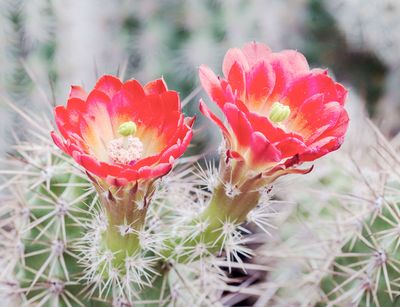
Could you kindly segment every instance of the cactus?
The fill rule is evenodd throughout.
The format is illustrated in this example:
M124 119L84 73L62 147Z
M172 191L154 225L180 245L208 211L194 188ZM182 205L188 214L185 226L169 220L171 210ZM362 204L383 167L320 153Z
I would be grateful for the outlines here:
M1 216L1 244L2 250L1 299L9 305L40 306L86 306L92 304L99 306L127 306L134 303L139 306L153 306L173 303L180 305L192 302L201 305L211 305L219 300L223 292L229 290L229 271L233 268L246 268L245 259L253 254L247 246L250 232L233 221L222 221L218 228L218 235L207 231L209 220L197 218L211 197L211 193L219 182L217 169L210 161L203 170L195 158L189 158L156 184L153 197L145 218L145 228L135 229L129 225L121 224L117 231L122 236L137 238L141 247L141 251L115 261L115 254L104 246L103 236L108 227L106 213L98 198L111 196L97 194L88 176L77 167L72 159L64 155L49 141L48 132L51 128L49 121L45 119L47 126L39 125L39 118L14 106L15 110L29 123L27 141L21 141L11 149L2 174L4 178L1 187L3 202ZM254 223L265 229L267 213L263 204L268 198L269 189L265 189L258 208L249 218ZM203 233L207 233L219 243L218 247L212 246L212 240L203 240ZM231 191L227 186L226 191L228 197L232 197Z
M178 92L169 90L162 77L143 86L135 79L124 82L110 74L99 78L93 90L88 93L81 86L72 86L66 107L57 105L54 110L58 132L50 132L54 144L66 154L61 154L49 141L48 129L41 124L49 121L37 118L10 104L31 126L26 141L20 142L10 154L9 165L3 173L9 176L2 187L6 204L2 218L6 269L1 276L5 301L15 304L42 306L106 305L121 306L183 305L188 303L208 306L231 300L223 296L224 292L242 292L229 277L233 269L252 270L261 268L244 262L253 256L251 232L243 223L250 222L267 232L269 226L271 185L284 174L308 174L314 167L298 168L302 163L313 161L339 148L347 130L349 118L344 106L347 90L321 70L311 71L303 55L293 50L274 54L265 44L250 42L240 49L232 48L225 55L223 68L226 79L219 78L204 64L199 69L200 81L209 96L221 109L228 120L226 125L200 100L200 111L220 128L224 138L218 168L211 162L205 162L206 168L193 169L194 157L179 160L188 147L193 134L194 118L184 117ZM243 282L244 287L255 280L250 277ZM244 294L251 295L245 287Z
M335 258L330 269L331 273L322 280L321 286L325 293L323 301L327 300L332 304L341 304L346 303L358 306L387 306L395 303L400 292L399 275L400 271L399 228L398 189L399 188L398 161L394 147L381 135L378 129L372 127L372 135L376 141L376 145L370 146L372 160L378 167L368 166L361 167L359 163L355 162L354 172L364 188L358 188L358 193L353 196L358 199L357 205L350 209L351 214L342 225L344 229L348 229L348 233L342 235L342 239L340 251Z
M270 272L266 277L265 293L259 298L257 306L269 305L274 306L300 305L305 306L391 306L397 303L399 292L399 271L400 267L398 195L399 181L396 137L392 142L387 141L377 128L367 120L363 119L358 128L353 131L353 139L348 136L352 142L340 153L317 167L318 171L304 182L297 181L289 186L281 182L277 187L290 194L284 198L298 204L288 208L285 218L276 224L281 231L273 234L273 239L257 250L258 262L271 267ZM286 196L278 192L277 197Z

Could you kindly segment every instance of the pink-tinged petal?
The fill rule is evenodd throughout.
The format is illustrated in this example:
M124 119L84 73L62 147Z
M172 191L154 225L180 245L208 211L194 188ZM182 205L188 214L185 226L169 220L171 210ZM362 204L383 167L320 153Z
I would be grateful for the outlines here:
M255 113L250 112L246 114L246 115L255 131L258 131L265 135L270 142L274 143L279 141L288 137L293 137L298 139L302 141L303 139L301 135L295 132L286 132L281 128L277 126L270 122L270 121L267 117L261 116Z
M77 150L72 150L74 151L70 151L71 153L72 158L79 164L81 164L81 157L82 153L81 152Z
M249 97L250 101L255 100L255 103L264 103L268 98L272 91L275 84L275 74L271 66L266 62L261 62L256 64L249 73L247 77L247 96Z
M165 162L169 161L170 157L175 158L179 157L179 156L181 152L180 147L181 149L181 142L179 139L178 142L172 146L168 147L165 151L162 152L160 160L161 162Z
M188 146L192 138L193 133L191 129L188 129L183 133L163 150L160 155L160 159L159 162L169 162L171 158L174 159L179 158L184 152Z
M292 137L288 137L274 144L276 148L280 151L282 156L281 159L293 156L297 154L301 154L302 153L307 149L307 146L302 141L297 138Z
M292 110L296 109L306 100L314 95L319 94L324 94L324 102L336 101L343 96L343 91L338 90L337 83L324 73L316 73L312 71L310 73L301 76L294 80L292 84L285 95L284 101L289 105Z
M309 66L304 56L300 53L296 51L292 50L285 50L280 52L272 54L271 59L271 64L275 72L276 80L274 89L271 95L271 99L276 101L280 99L287 89L291 83L295 78L309 70Z
M336 101L337 101L343 106L347 98L348 92L345 88L344 86L339 83L336 83L336 89L337 97Z
M83 117L80 123L81 134L86 143L87 143L97 158L103 161L108 161L108 156L106 146L110 140L114 139L114 133L107 107L110 101L110 99L102 92L95 90L89 94L87 101L87 113L83 115Z
M177 135L178 138L175 140L173 145L171 145L162 151L161 155L160 162L166 162L170 161L171 157L174 159L179 158L184 152L188 146L192 138L193 133L191 129L190 128L186 128L179 136Z
M69 121L69 115L67 111L64 106L56 106L54 110L55 116L55 120L58 128L60 132L64 138L68 138L69 131L73 131L77 132L77 130L72 126L71 125Z
M72 85L71 88L69 96L69 98L77 98L82 100L86 100L87 96L87 94L85 90L80 86L74 85Z
M97 90L102 92L107 95L110 99L120 90L122 86L122 82L117 78L113 76L109 75L103 75L97 82L93 90Z
M230 134L228 130L220 119L213 113L211 111L208 107L203 101L204 100L200 99L200 110L202 113L204 115L216 124L221 130L221 131L225 137L229 140L231 138Z
M224 58L223 63L222 70L225 77L228 78L230 72L232 68L232 67L235 63L242 68L243 71L247 71L250 68L247 60L241 49L235 48L233 48L228 50Z
M128 184L130 182L127 179L123 178L116 178L112 176L108 175L106 178L106 180L107 184L111 186L122 187ZM133 179L132 181L134 181Z
M83 148L76 144L72 142L69 141L71 140L67 140L66 148L67 147L68 147L68 151L71 153L76 152L80 154L85 154L85 150Z
M248 64L250 68L259 63L260 62L264 61L268 62L270 58L271 54L271 50L270 49L267 45L260 43L255 42L251 42L244 45L245 46L241 49L246 58Z
M82 117L82 116L86 111L86 106L87 108L86 102L78 98L71 98L67 101L67 105L66 109L69 114L69 121L71 125L73 128L72 130L78 134L80 134L79 129L80 125L80 121Z
M140 169L139 172L140 177L145 179L152 178L158 178L165 175L170 172L172 168L172 164L168 163L162 163L154 167L148 167L146 166Z
M327 130L336 125L340 116L344 109L339 103L335 101L324 103L325 98L323 94L316 94L305 101L289 121L288 125L289 129L297 131L306 139L307 145L313 142L318 138Z
M319 136L319 139L324 138L330 136L338 137L339 138L343 138L347 130L349 123L349 117L347 111L344 109L342 109L338 119L334 126L332 126L328 129L324 131L324 133Z
M53 140L53 141L57 147L61 149L61 150L67 154L69 154L69 153L62 140L54 131L51 132L51 136Z
M243 146L247 146L250 144L251 136L252 132L253 134L253 129L250 123L245 114L238 109L236 105L230 103L226 103L224 107L223 111L229 123L231 128L235 135L239 145Z
M209 67L202 65L201 65L199 69L199 75L200 81L204 90L205 90L211 99L215 102L222 108L226 100L225 94L221 86L221 84L218 78L217 77Z
M241 66L236 61L231 68L228 75L228 81L235 96L236 96L241 99L243 99L245 94L245 77L244 72Z
M335 125L343 109L341 105L338 102L334 101L328 103L324 103L325 98L323 94L316 94L308 99L298 108L297 112L293 112L293 116L288 121L288 128L299 132L307 141L307 143L311 142L327 129Z
M312 161L318 158L338 149L341 145L343 141L343 138L338 138L333 136L329 136L329 137L324 138L313 144L305 152L300 155L300 160L303 161Z
M134 162L130 165L130 168L135 169L139 169L144 166L149 165L153 165L159 162L160 160L160 153L157 153L157 154L150 156L145 157Z
M130 80L125 83L120 91L114 95L110 103L107 104L107 108L111 121L114 133L115 136L119 126L119 125L125 122L130 121L137 121L140 116L137 114L144 109L146 109L142 106L145 99L145 93L142 87L138 81L134 80Z
M168 89L166 84L164 80L162 79L158 79L148 83L144 86L144 90L146 93L147 94L161 94L167 91Z
M93 90L89 95L86 102L87 108L87 113L83 116L85 120L90 126L96 130L97 134L101 135L102 139L107 143L109 141L114 138L114 134L108 109L108 105L110 104L110 98L102 92L95 90Z
M252 133L251 138L250 149L251 163L257 168L261 166L280 161L281 159L281 154L279 150L275 146L269 142L265 136L261 133L256 131L256 132Z

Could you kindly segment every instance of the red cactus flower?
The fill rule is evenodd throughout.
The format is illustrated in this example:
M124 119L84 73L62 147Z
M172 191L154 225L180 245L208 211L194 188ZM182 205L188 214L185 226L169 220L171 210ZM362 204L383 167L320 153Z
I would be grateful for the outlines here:
M98 81L93 90L88 94L79 86L72 87L66 108L58 105L55 109L56 122L63 139L52 131L52 137L56 145L92 174L112 185L119 186L135 181L156 178L164 175L170 171L174 160L182 155L188 146L192 136L192 130L193 118L185 118L181 112L180 100L177 92L168 90L165 82L161 79L149 83L143 87L137 80L130 80L124 83L112 76L103 76Z
M328 76L326 71L317 69L310 70L307 62L303 55L290 49L275 54L264 44L254 42L246 44L241 50L236 48L228 50L223 61L223 70L224 78L219 78L207 66L201 66L199 73L202 86L223 112L228 123L227 127L201 100L200 108L202 113L218 125L224 135L228 157L243 160L254 170L271 173L278 169L283 169L307 161L312 161L341 147L349 120L344 104L347 94L346 89Z

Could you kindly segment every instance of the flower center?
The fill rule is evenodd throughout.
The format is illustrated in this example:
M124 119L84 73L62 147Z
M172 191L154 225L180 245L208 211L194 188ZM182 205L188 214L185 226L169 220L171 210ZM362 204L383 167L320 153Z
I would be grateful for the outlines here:
M143 151L143 144L140 139L133 136L136 132L137 128L135 122L129 121L122 124L118 127L118 132L122 137L111 140L108 144L107 148L110 159L115 163L128 164L141 158Z
M118 128L118 132L121 136L126 137L133 135L136 133L137 128L135 123L131 121L129 121L122 123Z
M289 106L281 104L280 102L274 102L270 109L269 118L272 122L277 123L279 123L287 119L290 115L291 111Z

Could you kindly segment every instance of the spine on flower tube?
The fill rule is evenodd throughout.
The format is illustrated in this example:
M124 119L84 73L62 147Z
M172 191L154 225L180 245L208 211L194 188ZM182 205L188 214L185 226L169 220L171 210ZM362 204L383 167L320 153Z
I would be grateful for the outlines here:
M221 158L218 184L214 187L212 195L204 211L196 218L191 221L189 225L205 225L200 233L193 237L188 238L182 237L167 240L165 243L166 248L161 253L164 257L172 259L180 263L185 263L194 258L190 255L176 252L177 249L185 250L189 250L202 243L206 249L205 253L214 254L223 250L226 242L226 236L229 232L229 228L233 226L235 228L246 220L248 213L257 206L262 195L262 190L266 185L270 184L273 178L267 177L263 177L262 174L257 174L247 168L242 161L230 160L229 163L225 160Z
M126 258L139 253L141 249L138 234L144 226L148 206L151 200L152 195L154 192L154 186L153 182L141 183L136 182L123 187L112 187L95 178L90 176L93 183L98 193L100 201L105 210L107 219L107 227L102 236L102 240L106 249L110 250L114 255L113 262L116 267L122 266Z

